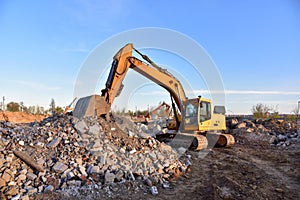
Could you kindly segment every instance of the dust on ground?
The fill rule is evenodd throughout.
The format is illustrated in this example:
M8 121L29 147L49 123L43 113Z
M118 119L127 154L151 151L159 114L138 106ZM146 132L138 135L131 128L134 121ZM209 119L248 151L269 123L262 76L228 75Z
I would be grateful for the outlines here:
M7 121L17 123L28 123L37 121L41 121L48 116L46 115L32 114L28 114L24 112L0 112L0 121Z

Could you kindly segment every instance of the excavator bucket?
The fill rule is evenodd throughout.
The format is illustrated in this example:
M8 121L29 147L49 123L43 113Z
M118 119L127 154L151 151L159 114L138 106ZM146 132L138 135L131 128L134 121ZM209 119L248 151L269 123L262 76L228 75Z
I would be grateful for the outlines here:
M85 97L79 99L78 102L77 102L73 112L73 116L77 117L77 118L81 119L85 117L92 116L100 116L106 114L110 111L110 107L106 101L105 100L103 96L97 95L93 95Z

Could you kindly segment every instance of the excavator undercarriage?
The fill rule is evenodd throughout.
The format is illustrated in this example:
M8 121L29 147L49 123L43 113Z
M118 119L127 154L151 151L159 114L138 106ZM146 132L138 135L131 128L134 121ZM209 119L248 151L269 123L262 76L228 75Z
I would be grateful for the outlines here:
M174 148L178 149L178 148L182 147L188 149L194 150L196 151L208 148L219 147L230 147L234 145L235 141L233 136L229 134L219 133L200 134L198 133L186 133L179 132L175 133L171 133L159 134L155 136L157 140L168 144Z

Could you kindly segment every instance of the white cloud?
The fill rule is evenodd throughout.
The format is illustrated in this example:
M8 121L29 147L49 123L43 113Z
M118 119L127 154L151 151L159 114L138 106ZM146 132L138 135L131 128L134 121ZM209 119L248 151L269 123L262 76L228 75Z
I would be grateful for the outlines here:
M246 94L261 95L259 94L264 95L300 95L300 91L260 91L244 90L226 90L226 94Z
M247 90L230 90L218 91L200 90L195 90L192 92L202 94L219 94L224 93L230 95L300 95L300 91L265 91Z
M226 103L231 104L255 104L259 103L270 104L280 104L291 105L295 105L295 101L293 100L264 100L263 102L260 100L250 100L244 101L246 100L240 100L236 99L234 100L230 100L226 101Z
M220 94L224 93L228 95L300 95L300 91L264 91L246 90L229 90L219 91L201 90L194 90L192 91L187 91L187 94ZM142 92L138 94L146 96L157 95L164 95L169 94L163 91L151 91L147 92Z

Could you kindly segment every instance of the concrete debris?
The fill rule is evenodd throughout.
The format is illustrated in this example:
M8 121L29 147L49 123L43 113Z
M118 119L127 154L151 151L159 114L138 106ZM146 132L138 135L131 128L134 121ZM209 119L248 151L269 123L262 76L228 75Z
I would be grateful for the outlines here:
M38 189L34 187L29 187L27 190L28 195L30 195L38 192Z
M159 194L158 193L157 187L156 186L152 186L150 189L152 194L155 195Z
M162 189L163 188L165 189L170 188L170 184L168 182L164 182L162 185Z
M89 173L87 174L96 174L100 172L100 170L98 166L90 165L88 168L87 172Z
M88 128L84 121L82 120L80 121L75 124L75 128L79 133L84 134L86 131L87 133Z
M21 197L21 200L29 200L29 196L27 195L25 195Z
M69 167L63 163L59 162L56 162L52 169L56 172L62 173L63 172Z
M296 123L292 123L284 120L278 119L256 119L252 120L246 119L239 120L235 118L227 120L227 125L230 129L230 133L239 139L242 135L243 140L239 142L244 142L248 141L255 142L259 141L260 142L264 142L267 146L267 144L285 147L297 142L300 142L300 135L297 131Z
M108 169L105 174L105 183L113 183L115 178L116 177L114 173L110 173L110 172Z
M39 193L60 192L76 187L78 188L95 186L104 189L109 185L113 189L115 184L126 184L126 182L143 182L145 187L149 187L145 181L145 177L151 181L151 186L158 186L162 187L162 183L168 179L173 177L179 169L184 168L186 162L179 159L176 152L170 147L162 143L151 137L149 133L144 132L135 124L128 119L115 117L114 121L109 122L102 118L90 117L79 120L67 115L55 115L40 122L36 122L28 124L13 124L8 122L0 121L0 163L2 167L0 170L0 192L5 191L0 197L4 199L10 199L20 194L20 199L27 199L34 195ZM147 130L160 130L161 125L154 125ZM15 155L23 161L22 162L13 155ZM109 189L110 193L115 191Z
M47 146L49 148L54 148L60 143L61 139L59 136L58 138L54 138Z
M19 194L17 195L10 199L12 200L16 200L20 199L21 196Z
M32 173L28 172L27 174L27 178L30 180L34 181L37 177L38 176Z
M54 187L51 185L47 185L49 186L45 187L44 191L45 193L54 191Z

